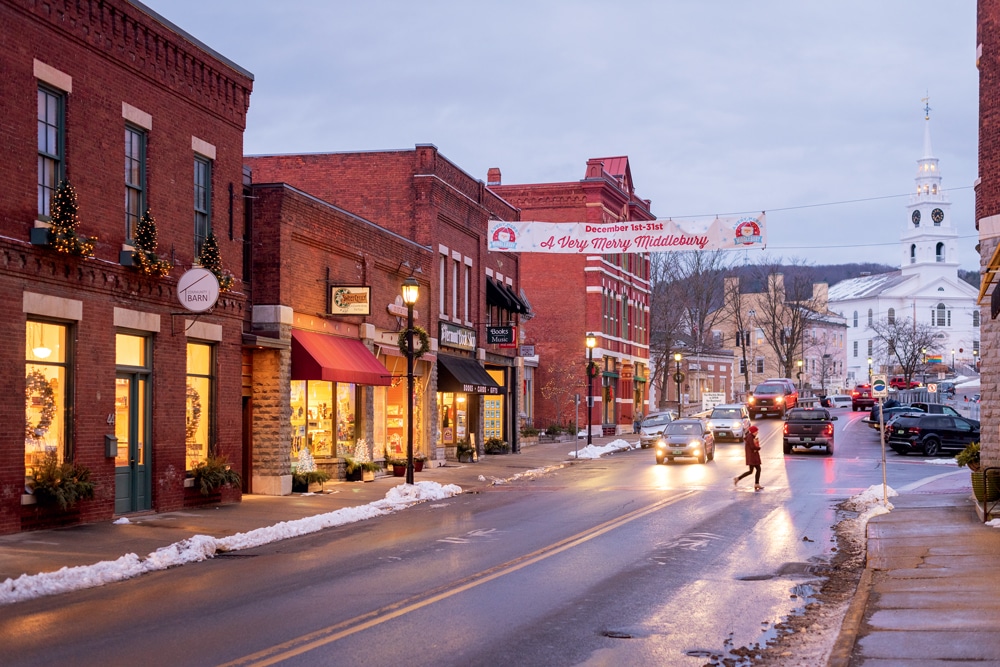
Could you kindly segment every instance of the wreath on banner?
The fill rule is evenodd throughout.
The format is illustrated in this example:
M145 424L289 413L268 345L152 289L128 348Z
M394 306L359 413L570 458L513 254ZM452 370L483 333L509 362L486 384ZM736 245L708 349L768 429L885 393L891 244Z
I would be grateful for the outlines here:
M50 428L57 409L54 389L42 372L38 371L32 371L26 377L25 400L26 415L25 430L25 438L42 438ZM28 414L29 410L34 404L33 400L36 396L40 399L41 409L38 423L33 426Z
M415 326L412 330L415 335L419 337L420 342L420 346L413 351L414 358L418 358L430 351L430 339L427 331L421 327ZM404 356L409 353L407 335L407 330L403 330L399 334L397 342L399 350Z
M192 442L197 432L200 422L202 409L199 392L193 387L188 384L186 392L187 403L186 426L185 434L187 443Z
M599 372L599 365L595 362L589 362L587 368L587 374L588 378L592 379L597 377Z

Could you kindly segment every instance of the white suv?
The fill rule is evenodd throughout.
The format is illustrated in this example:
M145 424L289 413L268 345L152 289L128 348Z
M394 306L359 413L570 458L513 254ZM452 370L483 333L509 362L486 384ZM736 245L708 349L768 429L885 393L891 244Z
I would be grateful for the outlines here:
M708 428L713 434L716 441L728 439L741 442L750 426L750 419L747 407L742 404L722 404L714 406L708 419Z
M644 418L640 427L640 444L641 448L647 448L653 445L661 436L666 425L673 420L673 413L669 411L652 412Z

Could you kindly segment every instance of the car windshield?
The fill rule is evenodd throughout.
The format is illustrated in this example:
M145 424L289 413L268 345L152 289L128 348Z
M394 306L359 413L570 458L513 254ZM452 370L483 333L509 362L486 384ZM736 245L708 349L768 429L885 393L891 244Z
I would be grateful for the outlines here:
M711 414L711 419L741 419L741 410L737 408L726 409L716 408Z
M775 394L784 394L784 388L782 385L774 384L760 384L756 389L754 393Z
M667 427L665 432L670 435L700 435L702 431L700 423L682 423L674 422Z
M645 427L661 426L669 422L670 418L668 414L661 414L657 415L652 415L648 417L642 422L642 426Z

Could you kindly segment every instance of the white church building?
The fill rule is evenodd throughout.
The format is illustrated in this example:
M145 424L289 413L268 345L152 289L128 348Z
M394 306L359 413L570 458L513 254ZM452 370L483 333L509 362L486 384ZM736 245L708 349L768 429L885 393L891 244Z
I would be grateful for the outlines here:
M931 148L929 112L926 108L923 149L923 155L917 162L916 193L910 197L900 244L900 269L887 273L863 276L839 282L829 289L829 309L847 318L847 386L868 381L870 357L873 373L894 374L897 369L879 348L870 324L900 318L928 324L935 329L936 353L945 365L975 365L979 353L980 331L980 311L976 304L978 290L958 277L957 231L950 213L950 204L942 189L940 168Z

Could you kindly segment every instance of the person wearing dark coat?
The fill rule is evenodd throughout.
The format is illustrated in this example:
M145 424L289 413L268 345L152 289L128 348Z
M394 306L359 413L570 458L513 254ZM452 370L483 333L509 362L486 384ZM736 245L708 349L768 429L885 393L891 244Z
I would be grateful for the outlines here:
M740 475L733 478L734 486L738 485L739 481L743 478L755 473L755 482L754 486L755 492L764 488L760 483L761 466L760 449L760 444L757 436L758 430L758 426L751 426L747 431L744 438L745 444L745 457L748 470Z

